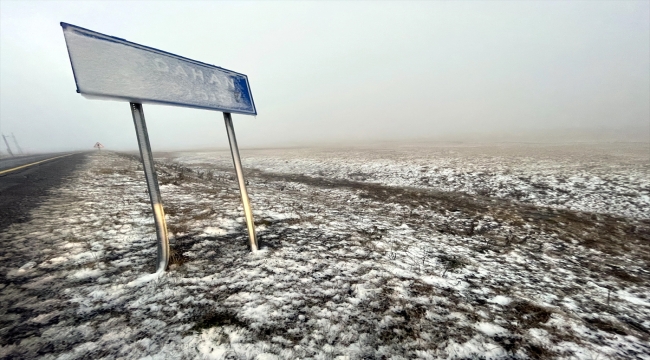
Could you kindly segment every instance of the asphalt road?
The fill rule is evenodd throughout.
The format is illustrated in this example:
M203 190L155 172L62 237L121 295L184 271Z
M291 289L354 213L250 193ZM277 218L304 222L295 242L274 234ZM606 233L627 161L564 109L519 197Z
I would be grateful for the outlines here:
M9 169L50 158L62 155L65 155L65 153L50 153L46 154L24 155L14 157L10 157L4 156L0 159L0 172Z
M29 220L29 211L40 204L50 189L59 185L67 179L75 169L85 161L86 154L82 153L76 153L71 155L58 158L4 173L5 170L66 154L46 154L13 158L0 159L0 231L12 224Z

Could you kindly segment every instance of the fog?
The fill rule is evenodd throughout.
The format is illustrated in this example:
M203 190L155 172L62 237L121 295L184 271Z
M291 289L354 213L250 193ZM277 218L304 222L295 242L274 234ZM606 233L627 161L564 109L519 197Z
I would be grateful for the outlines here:
M248 75L259 116L232 115L241 148L364 143L376 141L429 141L488 138L503 141L553 139L563 140L597 138L647 142L650 138L650 6L648 1L581 2L208 2L17 2L0 1L0 132L15 135L22 148L32 152L89 149L98 141L113 150L135 150L137 145L129 106L124 102L88 100L77 93L61 27L62 21L243 73ZM163 106L144 105L153 150L212 148L228 146L222 116L220 112Z

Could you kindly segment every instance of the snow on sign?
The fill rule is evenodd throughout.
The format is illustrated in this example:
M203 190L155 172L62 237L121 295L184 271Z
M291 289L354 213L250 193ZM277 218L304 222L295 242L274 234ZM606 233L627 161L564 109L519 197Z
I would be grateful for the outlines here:
M247 76L242 74L127 41L62 22L63 31L78 93L90 98L129 101L152 208L158 243L158 261L157 272L165 271L169 263L170 249L165 216L144 115L143 102L222 111L229 141L243 206L251 252L258 249L252 211L245 184L231 113L257 115ZM97 143L94 147L101 148L101 144Z
M257 115L247 76L242 74L114 37L62 22L62 26L73 70L78 92L88 97L99 97L141 103L154 103L205 109L234 113Z

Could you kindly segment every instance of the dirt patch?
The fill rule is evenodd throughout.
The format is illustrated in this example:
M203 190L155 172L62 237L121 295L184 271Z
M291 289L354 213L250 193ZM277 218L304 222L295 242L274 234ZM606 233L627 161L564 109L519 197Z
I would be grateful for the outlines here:
M195 318L195 324L192 328L193 331L199 331L205 329L216 327L220 327L228 325L230 326L247 327L247 324L238 319L234 313L227 311L218 311L213 310L206 312L199 315Z
M552 312L549 310L525 300L517 300L510 303L505 314L510 314L511 318L509 320L513 320L518 322L518 326L512 329L520 328L523 329L533 328L545 323L550 319Z
M613 322L594 317L595 318L585 318L584 320L588 327L595 329L604 331L609 333L621 335L628 335L628 332L620 325Z

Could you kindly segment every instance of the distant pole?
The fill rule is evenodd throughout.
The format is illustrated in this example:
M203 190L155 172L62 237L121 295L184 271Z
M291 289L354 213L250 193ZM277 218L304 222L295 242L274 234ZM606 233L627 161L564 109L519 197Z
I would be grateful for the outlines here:
M13 141L20 154L24 154L24 153L20 146L18 145L15 135L12 133L11 135L13 139Z
M6 138L4 134L2 134L2 136L6 145L7 149L7 151L11 157L15 156L12 151Z
M157 272L162 272L166 270L168 266L170 253L168 235L162 201L156 174L154 167L154 162L143 112L142 104L138 103L130 103L133 118L145 175L154 217L158 242L158 257Z
M241 195L248 231L251 251L258 251L258 246L255 230L253 216L249 198L247 192L238 148L233 125L231 115L230 113L224 112L223 114L228 136L232 156L238 180L238 183Z

